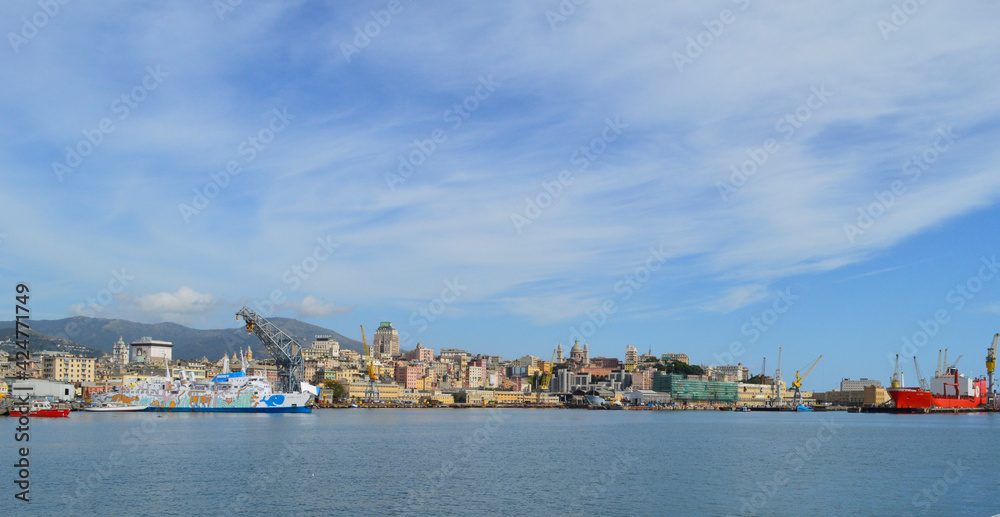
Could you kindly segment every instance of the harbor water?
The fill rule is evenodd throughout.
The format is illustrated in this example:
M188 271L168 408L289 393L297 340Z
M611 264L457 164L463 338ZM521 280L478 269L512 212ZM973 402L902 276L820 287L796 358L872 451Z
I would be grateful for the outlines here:
M16 486L7 480L1 515L514 515L992 515L1000 513L1000 414L916 415L825 413L739 413L712 411L605 411L506 409L347 409L315 411L311 414L208 414L190 413L74 414L64 419L32 419L30 434L30 504L13 498ZM6 479L15 474L14 417L0 420Z

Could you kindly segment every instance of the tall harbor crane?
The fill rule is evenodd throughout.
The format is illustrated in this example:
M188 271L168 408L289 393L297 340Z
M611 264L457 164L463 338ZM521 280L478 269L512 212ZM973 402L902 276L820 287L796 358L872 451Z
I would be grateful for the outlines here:
M986 359L986 366L988 378L987 395L987 406L996 406L997 402L994 396L993 374L995 369L998 350L998 343L1000 343L1000 332L994 336L994 338L991 346L988 350L988 353Z
M793 404L797 406L801 405L802 399L800 391L801 384L811 371L822 358L824 356L820 355L814 363L806 370L805 374L800 376L799 371L796 371L795 380L792 385L794 389Z
M303 391L303 383L305 379L304 368L304 360L298 343L290 336L245 305L236 314L238 321L242 315L248 333L253 331L275 361L278 379L277 388L279 392L291 393Z
M363 325L361 325L362 338L364 354L366 365L366 370L367 384L364 401L367 402L378 402L380 397L377 380L379 379L375 371L372 350L368 344L364 332Z
M917 360L916 355L913 358L916 373L920 388L925 391L930 391L930 389L927 381L921 374Z
M549 366L549 371L544 374L539 384L539 391L548 391L552 375L554 371L555 366L556 354L556 350L553 351L552 359Z

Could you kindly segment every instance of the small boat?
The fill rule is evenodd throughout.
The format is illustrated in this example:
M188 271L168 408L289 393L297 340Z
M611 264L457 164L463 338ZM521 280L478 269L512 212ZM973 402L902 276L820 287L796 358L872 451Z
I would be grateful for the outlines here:
M83 411L92 412L133 412L145 410L148 406L144 405L131 405L114 402L104 403L96 405L82 408Z
M813 409L807 406L800 404L796 406L796 411L805 412L809 412L814 411Z
M29 401L27 414L23 411L24 405L16 405L11 407L9 414L11 416L48 417L68 417L71 409L54 408L48 400L39 399Z

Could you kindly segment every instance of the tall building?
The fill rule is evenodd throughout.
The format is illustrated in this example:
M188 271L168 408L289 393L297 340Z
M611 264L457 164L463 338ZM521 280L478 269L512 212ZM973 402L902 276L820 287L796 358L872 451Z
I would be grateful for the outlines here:
M557 347L556 362L557 364L561 364L564 362L562 346L560 342Z
M383 321L375 332L373 339L374 353L385 354L395 356L399 354L399 340L398 331L392 327L391 322Z
M638 353L636 347L631 345L627 345L625 355L625 368L627 371L631 371L635 369L638 363Z
M583 347L583 364L588 365L590 364L589 353L588 345L586 342Z
M124 342L121 335L119 341L114 344L113 353L113 364L119 366L125 366L129 361L129 352L128 345Z

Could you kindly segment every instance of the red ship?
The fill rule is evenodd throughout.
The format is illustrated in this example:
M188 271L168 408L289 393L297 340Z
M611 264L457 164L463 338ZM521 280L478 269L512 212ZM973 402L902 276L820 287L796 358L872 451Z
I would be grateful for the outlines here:
M65 409L55 408L46 400L31 400L27 412L23 411L24 406L13 406L8 415L17 417L21 416L38 417L68 417L71 409Z
M988 382L985 378L977 379L971 379L959 374L957 368L950 367L945 374L936 376L931 379L929 391L918 387L895 387L887 389L888 393L897 408L912 409L947 408L974 408L985 404L987 400Z

